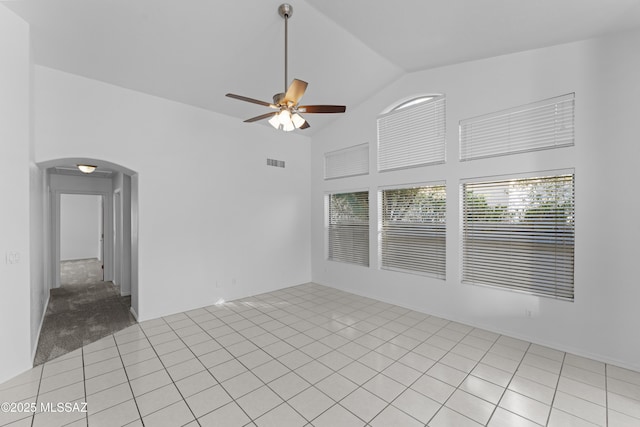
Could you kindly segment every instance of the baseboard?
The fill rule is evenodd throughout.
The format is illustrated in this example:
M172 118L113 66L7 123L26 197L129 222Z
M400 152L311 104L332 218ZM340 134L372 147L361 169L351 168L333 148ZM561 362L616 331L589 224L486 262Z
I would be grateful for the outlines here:
M47 298L45 302L41 318L40 324L38 330L36 339L34 345L32 349L31 362L32 360L32 367L35 360L36 355L40 336L44 321L50 298L50 292L47 292Z
M133 307L130 307L130 311L136 320L137 322L138 320L138 316L136 312Z

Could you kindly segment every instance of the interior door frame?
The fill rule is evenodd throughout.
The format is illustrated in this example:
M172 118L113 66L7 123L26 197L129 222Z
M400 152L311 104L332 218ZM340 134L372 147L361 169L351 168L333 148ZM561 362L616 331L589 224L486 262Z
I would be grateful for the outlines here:
M112 193L107 192L80 190L68 190L52 190L51 205L51 224L53 232L53 236L51 244L52 264L52 272L53 284L52 288L60 288L60 272L61 252L60 248L61 238L61 194L89 195L97 195L102 196L102 224L103 236L102 240L103 246L103 281L112 281L114 276L113 271L113 243L114 239L113 232L113 200L111 196Z
M121 288L123 280L123 271L122 273L123 265L123 224L122 197L122 193L120 189L114 191L113 195L114 203L114 221L113 225L114 231L114 273L113 282Z

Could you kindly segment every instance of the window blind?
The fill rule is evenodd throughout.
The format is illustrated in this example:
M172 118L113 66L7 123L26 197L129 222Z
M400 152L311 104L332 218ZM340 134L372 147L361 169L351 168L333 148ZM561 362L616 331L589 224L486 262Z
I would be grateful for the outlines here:
M469 283L490 285L573 301L574 295L574 174L563 175L518 179L493 180L478 182L467 182L462 185L463 210L462 227L462 281Z
M469 160L559 147L570 146L574 144L574 112L575 104L574 93L481 116L460 121L460 160Z
M445 162L445 96L439 96L427 101L394 110L379 117L377 121L378 137L378 171L385 171L410 167L441 163Z
M380 227L380 265L382 269L394 270L411 273L423 274L445 279L446 261L446 194L445 185L437 185L381 190Z
M369 174L369 144L366 143L346 148L325 153L325 179L331 179L351 176Z
M328 260L350 263L369 267L369 196L367 191L358 192L335 194L329 194L327 198L328 210L327 226L328 230Z

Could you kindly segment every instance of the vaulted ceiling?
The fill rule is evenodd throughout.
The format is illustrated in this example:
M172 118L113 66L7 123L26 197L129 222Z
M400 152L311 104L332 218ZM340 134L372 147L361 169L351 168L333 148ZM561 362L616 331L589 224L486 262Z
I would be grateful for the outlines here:
M265 112L262 107L226 98L224 93L231 92L268 101L284 88L284 22L276 10L284 0L35 0L1 1L31 24L34 63L244 119ZM289 78L298 78L310 82L303 103L347 105L347 112L376 91L407 72L579 40L640 27L640 0L399 0L394 2L370 0L287 0L295 9L289 23ZM312 133L331 120L331 115L314 115L310 120L313 128L301 132Z

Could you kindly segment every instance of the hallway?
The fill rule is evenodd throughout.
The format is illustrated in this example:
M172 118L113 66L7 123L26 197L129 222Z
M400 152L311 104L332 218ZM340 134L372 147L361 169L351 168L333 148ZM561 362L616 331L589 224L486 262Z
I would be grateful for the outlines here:
M129 310L131 296L121 297L119 288L111 282L102 281L102 263L96 259L67 261L61 262L61 288L52 289L39 340L34 365L37 366L125 328L137 322Z

